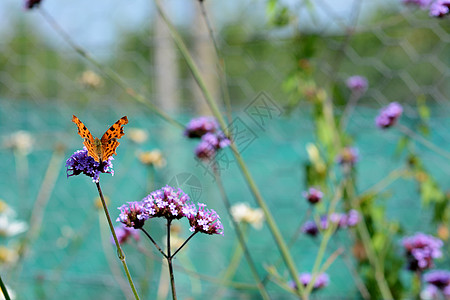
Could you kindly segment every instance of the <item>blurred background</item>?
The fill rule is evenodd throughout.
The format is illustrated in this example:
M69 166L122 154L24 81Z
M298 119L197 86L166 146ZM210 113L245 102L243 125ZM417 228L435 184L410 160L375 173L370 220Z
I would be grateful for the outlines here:
M2 205L15 211L17 233L0 237L0 262L5 280L18 299L50 299L71 298L123 299L128 290L102 211L98 209L97 191L90 179L84 176L66 178L65 160L83 144L71 119L73 114L80 118L95 136L100 137L107 128L125 114L129 120L114 162L115 176L102 175L101 182L114 220L118 215L117 207L128 201L139 201L151 191L170 183L181 187L196 201L204 202L223 218L225 236L196 236L177 258L177 264L203 275L199 277L182 270L176 271L177 289L183 299L203 299L212 295L232 299L259 299L257 291L241 293L237 287L222 287L214 278L226 270L237 243L227 214L210 171L193 156L196 143L184 138L181 130L154 114L148 105L136 101L92 64L76 53L56 30L62 29L68 37L103 65L113 70L131 87L183 125L193 117L210 113L196 84L151 1L135 0L68 1L44 0L41 7L56 23L52 23L38 10L25 10L21 1L0 1L0 154L0 197ZM405 106L401 123L424 136L438 146L448 150L449 134L450 24L447 19L440 20L395 1L205 1L206 11L216 42L212 42L204 14L196 1L166 0L164 6L185 40L215 99L230 98L233 117L251 131L252 139L241 150L284 235L291 236L302 221L308 205L300 196L306 188L305 166L309 158L305 146L315 141L310 105L304 95L311 83L330 90L337 109L343 109L350 95L344 81L351 75L362 75L368 79L369 87L349 120L348 131L358 144L361 158L357 166L359 190L367 190L394 169L404 164L404 156L398 154L400 131L380 131L374 125L374 119L381 107L395 100ZM420 230L435 234L438 227L432 222L433 213L423 209L415 182L401 178L383 193L379 203L389 219L409 233ZM165 267L153 246L142 238L139 245L133 242L124 246L131 272L143 299L165 298L168 288ZM358 299L358 293L343 260L339 258L329 271L331 285L317 295L317 299ZM229 150L224 149L229 160L221 172L231 203L244 202L257 207ZM415 150L444 192L448 189L449 161L417 143ZM266 226L259 230L249 227L249 247L258 261L266 257L277 259L278 252ZM318 244L305 236L292 247L297 264L307 271L312 267ZM249 112L262 98L278 110L272 115L266 114L263 124ZM142 160L141 153L159 149L164 158L151 167ZM254 282L243 259L233 281ZM162 242L164 234L164 224L156 221L147 228ZM271 282L271 294L277 299L291 299ZM189 236L187 223L179 222L179 237ZM221 56L218 61L215 45ZM448 266L448 259L439 263ZM263 274L263 264L257 268Z

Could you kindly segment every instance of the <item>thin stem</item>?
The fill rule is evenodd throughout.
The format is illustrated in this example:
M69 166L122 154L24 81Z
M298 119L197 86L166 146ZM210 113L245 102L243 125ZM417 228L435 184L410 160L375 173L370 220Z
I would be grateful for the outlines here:
M230 146L247 183L254 196L257 203L264 213L266 218L266 221L280 251L292 278L299 288L301 294L303 294L303 287L299 280L297 271L292 257L277 225L256 184L253 179L234 142L232 141ZM201 75L198 68L188 50L181 37L163 10L161 5L160 0L154 0L159 14L168 27L172 36L187 64L189 68L204 96L213 114L219 123L222 130L229 137L227 126L223 117L216 103L209 92Z
M162 255L167 259L169 256L165 253L164 252L161 248L150 235L142 226L140 229L140 230L144 232L144 233L151 241Z
M356 105L362 94L361 92L356 92L352 91L350 98L350 99L346 105L340 121L339 127L341 131L345 131L346 128L349 120L356 106Z
M166 257L169 269L169 273L171 286L172 294L172 299L175 300L177 299L175 285L174 275L172 261L173 256L171 254L171 250L170 231L171 219L167 219L167 257Z
M197 231L193 233L192 233L184 242L174 253L171 257L172 258L183 248L192 237L198 233L198 231Z
M393 299L393 297L388 284L384 275L383 267L380 263L377 256L376 251L373 246L371 238L363 214L361 214L361 221L357 225L357 230L360 236L366 253L370 263L374 269L375 273L375 278L383 299ZM354 187L349 180L348 180L346 189L350 199L352 199L352 206L361 212L361 208L359 202L355 198L355 194Z
M447 151L437 146L420 135L416 133L407 127L400 124L397 125L401 132L402 132L424 146L438 154L447 159L450 159L450 152Z
M121 88L132 98L136 101L150 108L154 112L162 118L172 124L180 128L184 128L184 125L179 122L171 117L163 111L159 109L156 105L149 101L143 96L137 92L128 84L114 71L104 66L96 60L85 50L75 43L72 39L59 25L49 13L40 6L38 10L42 16L46 21L64 40L75 51L81 56L92 64L96 67L106 76L110 79Z
M130 286L135 297L135 299L139 300L139 297L131 277L127 264L126 265L125 255L121 247L114 229L110 216L100 185L99 182L96 182L97 189L100 197L105 214L116 246L117 250L118 257L122 263L125 272Z
M0 277L0 287L2 292L5 299L6 300L11 300L11 299L9 295L6 287L4 283L3 282L1 275Z
M337 225L332 222L328 221L329 227L325 231L324 235L321 241L317 255L313 267L312 272L312 277L305 290L305 293L308 297L311 292L318 274L319 269L329 241L331 237L335 231ZM344 186L343 184L340 184L337 189L333 198L330 205L327 216L328 220L330 219L329 217L335 210L337 203L341 199Z
M257 271L255 264L248 248L245 241L244 235L241 230L239 225L234 219L231 213L231 205L225 190L219 173L216 167L213 167L215 177L215 181L219 189L220 194L223 201L225 205L231 221L235 230L238 240L251 271L263 299L270 299L270 298L265 288Z
M210 38L212 41L216 52L217 60L217 65L219 69L220 78L222 82L221 86L228 119L228 122L231 123L232 121L232 108L231 104L230 97L228 90L227 76L226 72L225 61L218 45L215 37L213 28L208 16L204 1L200 0L198 2L200 6L201 12L207 26Z

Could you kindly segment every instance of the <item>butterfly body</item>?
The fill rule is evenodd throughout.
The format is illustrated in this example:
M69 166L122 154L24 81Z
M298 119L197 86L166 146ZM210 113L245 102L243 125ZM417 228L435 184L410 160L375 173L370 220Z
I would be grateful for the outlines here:
M120 119L109 128L103 135L101 139L97 138L94 138L90 132L84 124L74 115L73 116L72 121L77 125L78 129L78 133L84 140L83 144L84 144L88 151L88 155L94 158L98 162L102 162L108 160L113 154L117 154L116 150L119 144L118 140L124 135L123 126L128 123L127 115Z

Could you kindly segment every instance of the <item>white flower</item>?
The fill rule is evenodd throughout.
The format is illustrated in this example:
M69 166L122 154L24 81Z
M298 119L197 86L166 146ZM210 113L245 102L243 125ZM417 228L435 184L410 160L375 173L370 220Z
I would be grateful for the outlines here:
M245 222L250 224L256 229L261 229L263 224L264 218L264 214L262 210L263 209L257 208L258 209L253 209L246 203L237 203L231 207L231 213L233 217L233 219L237 222Z
M24 154L27 154L31 152L34 141L33 137L32 136L29 132L23 131L17 131L9 136L4 142L5 146L8 148L16 149L20 152Z
M5 214L0 214L0 236L8 237L16 235L21 233L27 230L28 226L26 222L13 220L14 215L11 213L3 213Z

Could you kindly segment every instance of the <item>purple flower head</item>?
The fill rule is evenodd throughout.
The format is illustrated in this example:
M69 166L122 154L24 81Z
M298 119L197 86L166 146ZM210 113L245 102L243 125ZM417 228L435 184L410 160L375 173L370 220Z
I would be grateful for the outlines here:
M430 7L430 16L437 17L441 18L449 14L450 14L450 0L436 0Z
M354 92L362 93L366 91L368 87L368 82L366 78L362 76L356 75L348 78L346 82L347 87Z
M308 201L309 203L314 204L318 203L323 197L323 193L318 189L312 187L307 190L309 191L304 191L303 193L303 197L305 197Z
M128 241L130 237L134 238L138 242L140 238L139 231L131 227L127 227L127 226L123 224L120 226L115 228L115 232L117 237L120 244L122 244ZM111 235L111 241L114 245L115 242L113 237Z
M403 110L402 106L398 103L396 102L392 102L387 106L381 109L381 110L378 116L376 117L375 122L378 127L383 129L388 128L394 125L396 125L395 124L402 114Z
M441 290L450 285L450 272L445 270L434 270L424 275L424 281L434 286L435 286Z
M192 204L187 205L185 212L191 226L189 230L192 232L200 232L212 235L213 234L218 234L223 235L223 227L218 214L213 210L207 209L205 204L201 203L198 203L198 209Z
M450 285L448 285L443 289L443 293L444 297L447 297L444 299L448 299L446 300L450 299Z
M319 230L315 222L313 221L309 221L305 222L301 229L303 233L314 237L318 235L319 231Z
M211 117L201 117L193 119L192 119L187 125L183 134L189 138L200 138L207 133L213 133L217 131L219 127L219 126L215 118Z
M403 0L403 3L406 4L414 5L418 6L422 9L426 9L430 4L433 1L431 0Z
M403 246L405 249L408 262L408 269L412 271L420 271L428 269L434 266L432 259L441 257L442 253L441 249L444 243L439 239L429 235L424 234L419 232L413 236L405 237L402 241Z
M357 225L360 221L360 216L359 212L353 209L349 211L346 216L346 226L351 227L353 227Z
M145 222L149 217L149 215L144 203L145 202L128 202L128 204L125 204L117 208L121 211L119 216L115 221L122 222L125 226L130 227L137 229L142 228Z
M353 147L345 147L337 157L337 162L342 165L346 165L353 166L358 160L359 156L359 152L357 148Z
M146 210L148 214L149 218L160 217L164 217L168 219L180 219L185 216L185 210L186 202L190 199L188 195L184 193L181 189L176 189L170 186L166 186L162 188L151 193L146 197L142 201Z
M313 288L313 291L315 291L322 288L327 286L329 283L329 276L325 273L321 273L316 277ZM311 274L309 273L303 273L299 275L299 280L305 288L308 285L312 278ZM294 289L298 289L294 281L291 281L287 284Z
M345 228L347 227L347 217L346 215L341 213L340 213L335 212L331 213L329 217L329 221L337 225L336 229Z
M92 178L93 182L98 182L101 173L109 173L114 176L114 172L112 162L114 159L112 156L106 161L100 163L90 156L88 154L86 147L84 147L83 150L79 150L74 153L66 162L67 173L67 177L78 175L82 173Z
M25 8L27 9L31 9L35 7L39 6L39 4L40 4L42 0L26 0L25 3Z
M210 160L214 157L218 150L223 148L229 146L230 142L228 138L227 139L221 131L220 133L207 133L202 136L201 141L195 150L195 153L198 158L204 160Z

